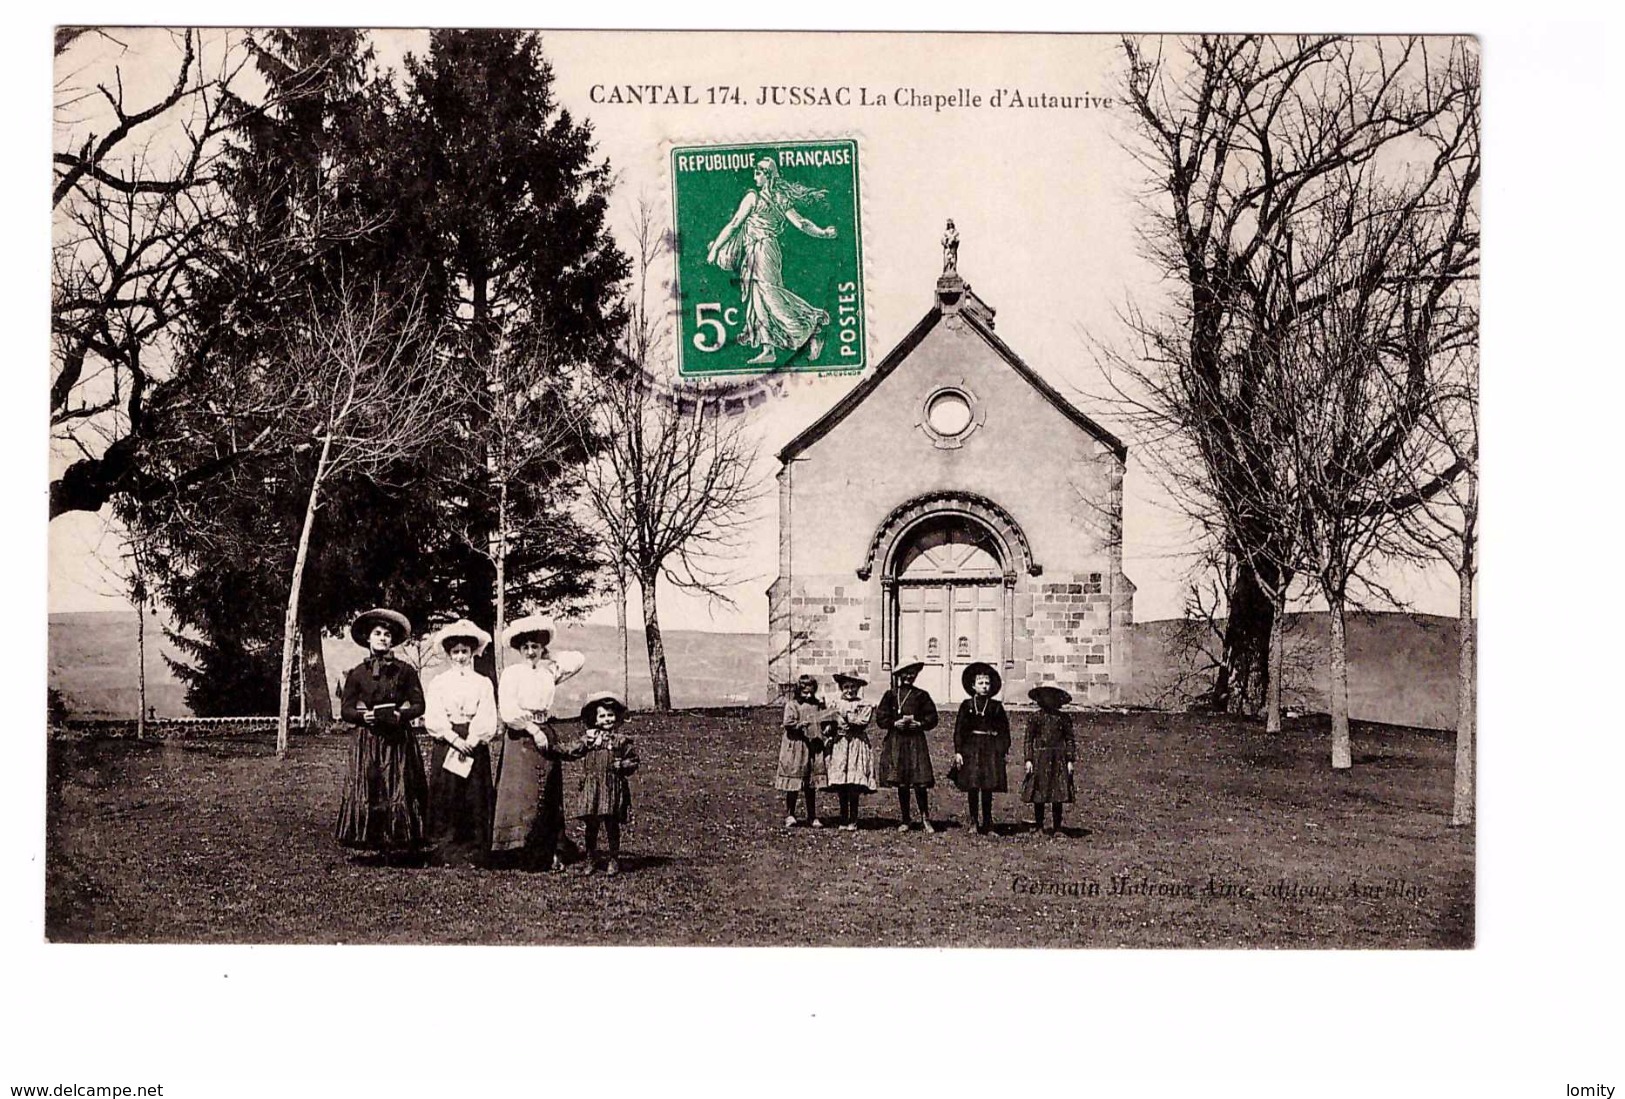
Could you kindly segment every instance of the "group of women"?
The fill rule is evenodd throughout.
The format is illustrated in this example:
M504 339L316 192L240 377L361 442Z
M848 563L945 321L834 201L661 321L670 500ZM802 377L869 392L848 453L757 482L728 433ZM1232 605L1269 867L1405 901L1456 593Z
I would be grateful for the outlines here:
M490 634L465 619L442 628L434 637L450 665L424 688L415 668L395 656L393 650L412 635L409 620L397 611L377 607L356 617L350 635L368 650L368 657L346 675L341 698L341 715L355 730L348 777L341 801L336 837L345 846L382 853L388 860L507 865L563 871L560 846L565 830L563 761L583 761L574 814L587 823L588 870L595 869L598 832L608 832L608 873L618 873L619 827L629 818L631 794L627 779L638 767L635 743L620 730L627 708L608 693L591 696L581 710L582 733L567 739L549 720L558 684L581 671L585 659L578 652L549 652L555 625L543 615L523 616L503 630L502 641L522 658L504 668L497 690L472 664L491 642ZM416 734L419 723L435 740L427 777Z
M940 721L933 698L914 684L924 663L913 663L894 670L891 687L873 708L860 699L866 680L842 673L833 677L842 697L829 708L820 699L817 679L802 675L783 712L783 732L774 784L785 796L785 828L797 827L797 797L805 802L807 827L822 828L815 801L819 789L833 789L840 797L839 830L857 831L860 796L883 786L896 788L903 832L914 827L910 809L918 808L920 829L932 833L928 792L935 780L927 735ZM1007 759L1010 747L1010 716L997 696L1003 683L997 669L983 661L965 667L962 680L967 696L956 714L950 779L967 797L970 823L980 835L992 833L992 794L1008 790ZM1062 709L1072 699L1064 689L1046 684L1028 692L1040 709L1029 717L1025 731L1022 800L1034 806L1035 827L1043 831L1046 806L1050 807L1051 835L1060 833L1064 804L1075 800L1076 742L1071 719ZM885 734L878 752L869 742L870 721Z

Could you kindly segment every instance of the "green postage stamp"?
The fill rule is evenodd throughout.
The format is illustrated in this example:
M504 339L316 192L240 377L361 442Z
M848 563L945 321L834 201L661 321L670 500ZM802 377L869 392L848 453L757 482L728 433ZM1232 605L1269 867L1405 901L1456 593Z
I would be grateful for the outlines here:
M867 366L857 141L849 139L673 147L671 151L679 322L679 373L690 378L770 371L857 371Z

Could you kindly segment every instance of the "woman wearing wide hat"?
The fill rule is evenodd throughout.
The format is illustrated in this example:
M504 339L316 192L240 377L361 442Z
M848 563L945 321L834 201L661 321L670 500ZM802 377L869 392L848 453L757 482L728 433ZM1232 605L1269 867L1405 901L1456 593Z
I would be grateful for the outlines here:
M1052 835L1060 832L1064 804L1075 801L1074 771L1077 752L1072 720L1062 709L1072 699L1068 692L1056 686L1042 685L1029 690L1029 696L1039 707L1039 711L1030 716L1026 726L1024 742L1025 773L1021 799L1033 805L1035 829L1043 831L1045 804L1052 805Z
M885 731L878 768L879 784L897 788L901 815L900 832L911 828L909 792L913 790L924 832L934 832L929 820L928 791L935 781L926 734L937 725L939 718L934 702L927 692L913 685L924 665L921 661L897 668L892 675L893 687L883 695L873 715L876 726Z
M463 619L443 627L434 637L435 646L446 654L450 666L429 682L426 691L425 728L435 739L430 766L430 837L441 860L455 863L483 861L490 849L494 793L489 744L499 730L494 688L490 679L473 668L473 660L486 650L491 636L473 622Z
M493 853L514 852L523 864L558 871L565 869L558 848L564 829L562 760L579 758L584 752L579 738L565 740L548 724L558 684L579 672L586 661L580 652L549 652L555 629L551 617L534 613L518 619L504 629L501 640L524 658L505 667L498 687L499 715L506 736L499 770L492 840Z
M1007 790L1006 758L1010 744L1009 720L1002 702L994 697L1003 685L998 670L990 664L978 661L967 666L962 673L962 684L968 696L961 704L955 722L954 745L955 783L968 797L971 822L981 835L991 832L992 794Z
M387 608L375 608L359 615L351 625L351 637L369 651L366 659L347 673L341 696L341 715L355 730L348 778L343 792L336 832L339 842L345 846L382 852L388 857L416 854L425 839L428 813L428 786L412 723L425 712L424 695L416 669L394 657L392 650L411 636L411 626L406 616Z

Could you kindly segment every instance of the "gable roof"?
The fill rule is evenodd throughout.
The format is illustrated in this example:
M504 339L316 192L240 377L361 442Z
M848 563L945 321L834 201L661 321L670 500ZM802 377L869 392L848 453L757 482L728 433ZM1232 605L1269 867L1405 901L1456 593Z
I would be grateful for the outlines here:
M940 304L933 307L911 331L884 357L871 374L820 417L783 447L776 455L782 463L787 463L829 432L849 414L899 365L909 356L946 314ZM1021 377L1070 420L1113 451L1120 461L1126 461L1126 447L1123 442L1076 407L1032 368L994 332L990 323L973 309L954 309L955 313L975 332Z

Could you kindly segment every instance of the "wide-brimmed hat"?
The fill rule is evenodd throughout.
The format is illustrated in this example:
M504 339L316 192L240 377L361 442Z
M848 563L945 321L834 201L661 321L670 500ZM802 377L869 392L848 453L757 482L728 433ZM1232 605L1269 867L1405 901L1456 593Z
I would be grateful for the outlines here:
M909 676L916 676L926 666L922 660L912 663L900 666L891 673L894 680Z
M386 608L374 608L363 612L354 619L350 628L350 635L357 644L364 648L370 648L369 635L374 627L381 624L386 626L392 631L392 647L400 645L410 637L412 632L410 621L402 613Z
M860 677L843 673L835 673L832 677L838 688L844 688L850 686L855 686L860 688L867 686L868 681Z
M1042 708L1048 710L1059 710L1067 704L1072 701L1072 696L1066 691L1058 686L1048 685L1041 685L1030 689L1028 693L1029 697Z
M433 637L435 646L447 651L454 641L466 641L470 643L476 656L483 653L491 641L491 635L468 619L460 619L441 628Z
M503 643L509 647L518 648L523 638L531 634L545 634L544 644L550 644L556 632L554 621L550 616L542 614L530 614L517 619L508 625L502 632Z
M987 675L991 681L991 687L990 696L998 694L1002 686L1002 679L999 672L992 664L978 660L965 667L962 674L962 686L967 694L974 693L973 684L976 677L980 675Z
M614 693L607 691L601 691L592 695L583 703L580 715L580 720L583 725L587 725L596 720L595 711L601 706L608 706L616 712L618 717L624 718L628 708Z

